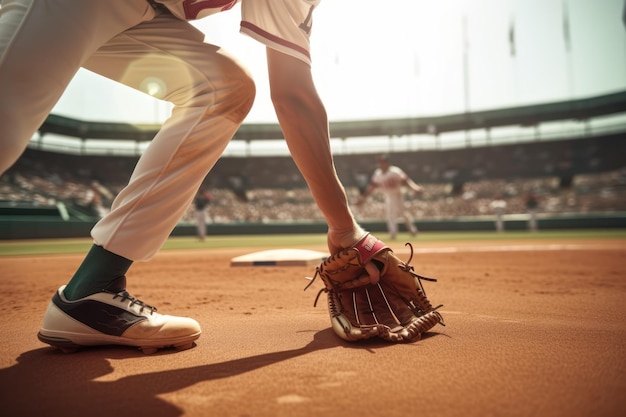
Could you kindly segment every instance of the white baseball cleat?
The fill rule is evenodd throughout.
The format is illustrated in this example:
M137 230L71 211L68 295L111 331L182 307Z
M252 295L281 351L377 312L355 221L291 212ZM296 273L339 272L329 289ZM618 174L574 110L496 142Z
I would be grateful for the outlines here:
M156 308L146 304L125 291L125 277L121 277L108 288L100 292L75 301L67 300L63 293L65 286L60 287L48 305L38 337L40 341L59 348L64 352L69 353L86 346L113 345L125 345L139 348L146 354L151 354L162 348L172 347L178 350L184 350L193 347L194 341L201 336L200 324L192 318L164 315L156 312Z

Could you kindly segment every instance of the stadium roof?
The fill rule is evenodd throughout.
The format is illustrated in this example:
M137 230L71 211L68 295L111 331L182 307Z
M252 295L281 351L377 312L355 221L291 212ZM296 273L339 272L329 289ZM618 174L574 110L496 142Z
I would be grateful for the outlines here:
M533 126L543 122L563 120L585 120L595 117L626 112L626 91L588 98L533 105L431 117L400 118L376 120L330 122L331 136L337 138L380 136L401 136L415 134L430 134L477 129L487 129L504 126ZM85 139L150 141L160 129L161 124L138 124L84 121L51 114L39 129L40 135L55 134ZM282 133L279 124L244 123L235 134L234 140L254 141L282 139Z

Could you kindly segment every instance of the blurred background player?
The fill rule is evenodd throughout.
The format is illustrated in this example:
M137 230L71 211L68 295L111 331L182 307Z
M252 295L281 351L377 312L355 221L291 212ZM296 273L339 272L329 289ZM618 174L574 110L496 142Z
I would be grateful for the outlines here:
M114 198L114 195L105 187L97 181L92 181L84 197L85 206L89 208L91 214L100 218L104 217L108 213L110 205Z
M418 230L414 223L413 217L410 212L405 206L403 188L407 187L418 195L423 193L422 187L417 184L400 168L390 164L389 159L387 155L381 155L378 159L378 167L372 175L368 186L355 203L360 206L375 190L381 191L384 196L385 202L385 209L388 232L392 240L396 239L398 231L398 219L401 218L404 222L409 233L413 236L417 236Z
M539 203L537 196L531 191L525 196L525 207L527 211L528 215L528 228L531 232L535 232L538 230L537 217L537 211Z
M201 188L198 192L194 198L193 203L195 214L197 230L198 237L200 241L204 241L206 236L206 228L207 212L207 208L212 199L212 195L204 188Z
M495 224L497 233L498 232L500 233L505 231L504 224L504 215L506 210L507 204L506 200L504 200L501 194L498 194L495 199L491 201L489 205L496 217Z

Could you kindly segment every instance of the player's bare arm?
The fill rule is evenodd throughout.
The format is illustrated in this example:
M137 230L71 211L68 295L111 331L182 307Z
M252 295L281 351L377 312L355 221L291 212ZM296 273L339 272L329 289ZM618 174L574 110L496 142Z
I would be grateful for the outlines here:
M423 192L423 187L422 187L416 183L411 179L410 178L406 178L406 181L405 179L404 184L417 194L422 194Z
M267 47L268 71L272 101L284 136L294 161L305 179L315 200L329 225L329 249L332 254L353 242L341 242L346 234L352 235L358 228L349 209L345 191L337 176L332 157L329 139L328 120L325 108L316 90L309 65L298 59Z

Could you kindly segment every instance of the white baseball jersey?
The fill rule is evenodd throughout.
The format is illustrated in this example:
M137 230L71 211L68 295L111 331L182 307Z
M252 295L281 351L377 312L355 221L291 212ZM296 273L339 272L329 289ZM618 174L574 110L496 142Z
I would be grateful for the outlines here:
M311 65L309 40L312 24L312 11L319 4L320 0L158 0L156 1L164 5L176 16L185 20L196 20L217 13L231 9L240 1L242 16L240 31L267 46L297 58Z
M370 181L374 184L383 192L386 197L393 197L401 195L401 187L408 177L406 173L401 168L394 166L390 166L386 172L379 168L375 170Z

